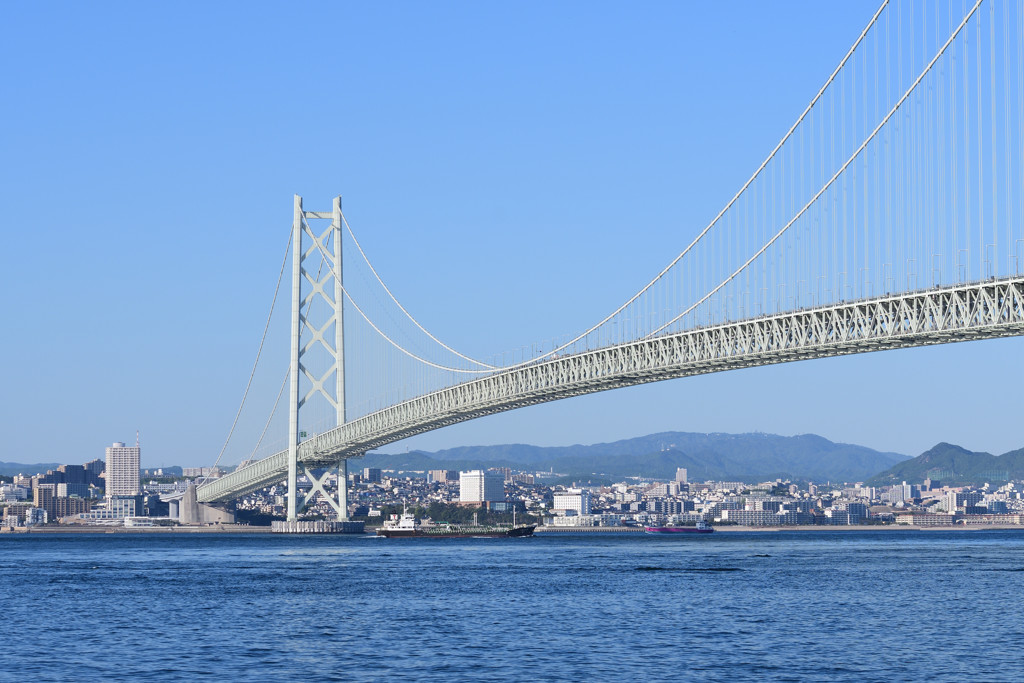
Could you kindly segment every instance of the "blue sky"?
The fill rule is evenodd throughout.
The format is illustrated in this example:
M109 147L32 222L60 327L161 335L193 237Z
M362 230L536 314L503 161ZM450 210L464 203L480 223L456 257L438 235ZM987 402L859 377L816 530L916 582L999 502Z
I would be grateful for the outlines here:
M871 2L428 3L5 3L0 10L3 122L0 144L0 216L4 255L0 278L0 461L81 461L103 456L103 447L142 430L144 465L209 463L217 455L232 419L259 339L291 218L291 194L302 194L309 209L328 209L333 195L344 194L346 216L391 288L428 328L457 347L480 357L585 328L618 305L672 258L738 189L816 92L876 9ZM1024 446L1018 415L1024 340L1013 339L872 354L727 373L599 394L483 419L395 444L396 449L516 442L553 445L607 441L661 430L806 433L915 455L940 440L997 453ZM276 344L267 350L284 360L287 350Z

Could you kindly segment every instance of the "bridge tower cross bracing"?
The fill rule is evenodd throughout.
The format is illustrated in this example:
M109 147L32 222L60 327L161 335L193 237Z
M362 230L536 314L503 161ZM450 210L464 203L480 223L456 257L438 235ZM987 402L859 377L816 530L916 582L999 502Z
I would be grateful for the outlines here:
M299 411L311 398L320 397L328 402L336 411L336 426L346 424L344 336L344 305L341 196L334 197L331 213L304 211L301 196L295 194L292 233L293 250L289 427L287 518L290 523L296 521L298 513L319 494L336 512L339 522L348 520L347 461L340 457L335 468L318 471L303 466L302 472L310 481L311 489L308 495L299 501L298 478L299 474L298 447L304 433L300 432ZM303 357L319 346L326 351L332 363L317 374L312 366L303 363ZM337 473L338 497L336 501L326 490L325 483L332 473ZM317 234L312 230L310 221L329 219L331 224L323 233ZM317 318L313 316L314 304L318 299L327 304L328 315ZM304 396L300 397L300 384L303 374L312 385ZM315 271L304 263L315 254L321 266ZM302 345L302 332L305 325L309 330L313 340ZM302 283L304 279L310 283L312 292L302 297ZM333 395L326 384L332 374L336 377ZM328 339L327 333L333 325L334 331L333 340ZM304 248L304 235L313 244ZM333 292L329 293L327 285L333 280Z

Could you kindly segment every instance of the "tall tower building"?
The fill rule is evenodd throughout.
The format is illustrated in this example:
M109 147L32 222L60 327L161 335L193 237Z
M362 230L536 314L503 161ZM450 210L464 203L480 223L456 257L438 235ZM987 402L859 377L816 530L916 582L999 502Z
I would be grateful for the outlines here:
M473 503L505 501L504 484L504 476L498 473L486 472L478 470L460 472L460 503Z
M105 487L107 496L136 496L141 494L140 475L140 446L128 447L122 442L116 442L110 447L106 448L106 476Z

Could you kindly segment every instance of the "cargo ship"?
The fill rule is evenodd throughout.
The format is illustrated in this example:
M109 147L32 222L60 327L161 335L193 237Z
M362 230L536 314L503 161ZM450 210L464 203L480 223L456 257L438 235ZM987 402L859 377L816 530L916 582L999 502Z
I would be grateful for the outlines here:
M712 533L714 530L712 526L702 521L698 521L695 526L663 526L659 527L653 526L645 526L645 532L649 534L676 534L680 533L689 534L705 534Z
M487 525L475 524L463 525L444 523L435 523L428 519L420 521L411 513L405 512L401 515L393 515L376 531L376 535L391 538L415 537L436 538L481 537L522 537L533 536L536 524L518 525Z

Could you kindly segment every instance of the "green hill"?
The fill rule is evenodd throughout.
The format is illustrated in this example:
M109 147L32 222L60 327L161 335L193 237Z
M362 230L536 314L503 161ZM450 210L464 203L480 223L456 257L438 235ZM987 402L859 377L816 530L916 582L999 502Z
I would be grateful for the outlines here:
M940 443L915 458L899 463L871 478L867 483L874 485L887 485L903 482L918 484L927 478L951 485L980 485L987 482L994 483L1024 479L1024 448L998 456L982 452L972 452L954 444Z

